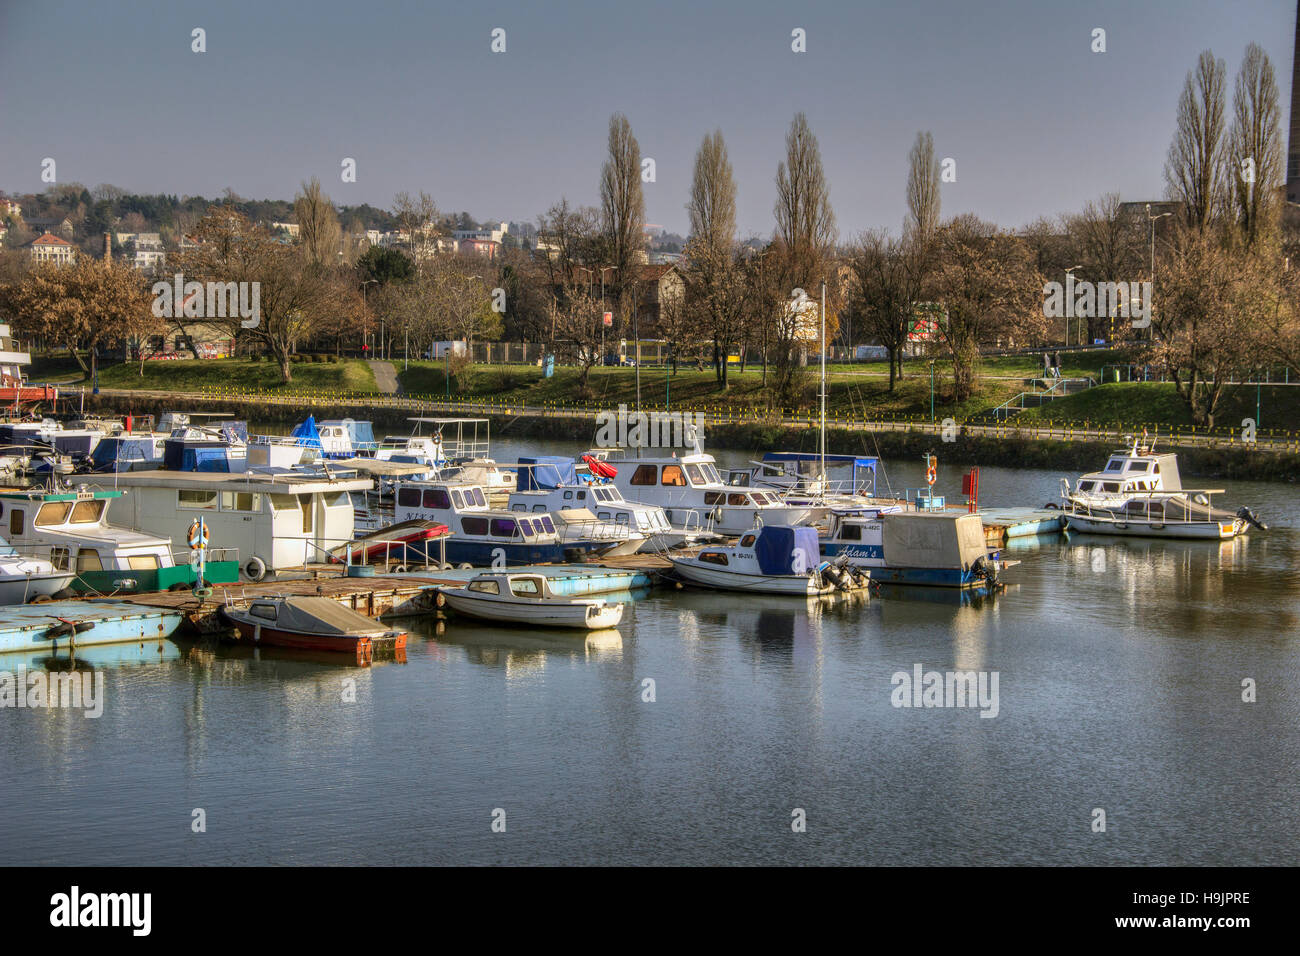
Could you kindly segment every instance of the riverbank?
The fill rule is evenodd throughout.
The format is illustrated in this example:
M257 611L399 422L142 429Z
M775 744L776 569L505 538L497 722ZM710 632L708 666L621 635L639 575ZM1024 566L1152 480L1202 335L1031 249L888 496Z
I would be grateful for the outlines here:
M595 443L596 425L591 415L495 406L488 409L423 407L394 398L358 405L309 400L272 402L146 392L102 392L97 396L86 395L87 410L109 415L152 414L157 418L163 411L191 408L225 414L287 431L309 413L321 418L361 417L373 421L377 435L410 433L410 417L487 417L494 437ZM949 428L914 422L872 422L867 426L848 427L828 422L826 453L878 456L887 459L908 459L932 452L946 464L1052 469L1074 474L1100 467L1124 436L1120 433L1022 428L1013 426ZM1221 441L1189 440L1176 434L1158 441L1178 451L1184 476L1294 482L1300 474L1300 446L1293 444L1247 444L1229 437ZM766 450L816 451L819 443L815 417L797 422L776 423L711 420L706 427L707 446L745 451L757 455Z

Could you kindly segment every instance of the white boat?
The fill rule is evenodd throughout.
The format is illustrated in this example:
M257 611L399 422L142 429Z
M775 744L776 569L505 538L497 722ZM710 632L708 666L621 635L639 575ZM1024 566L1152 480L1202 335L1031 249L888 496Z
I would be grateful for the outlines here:
M38 596L48 597L68 587L75 574L69 570L57 571L49 560L21 556L4 538L0 537L0 605L12 605L28 603Z
M551 589L545 576L538 574L493 572L476 575L463 588L449 587L440 589L439 596L457 613L484 620L540 626L581 628L596 630L614 627L621 621L624 609L622 603L611 603L602 598L573 598L558 596Z
M1183 489L1175 453L1154 453L1154 442L1148 447L1134 437L1130 446L1112 454L1103 470L1079 476L1072 491L1067 479L1062 479L1061 499L1067 528L1077 532L1163 538L1224 540L1246 533L1251 524L1265 531L1268 527L1245 506L1235 512L1213 507L1212 495L1224 493L1222 489Z
M813 596L832 593L837 590L857 590L867 585L868 572L831 565L821 560L816 530L810 527L764 526L744 534L735 546L706 548L691 556L669 556L677 576L687 582L712 588L756 593Z

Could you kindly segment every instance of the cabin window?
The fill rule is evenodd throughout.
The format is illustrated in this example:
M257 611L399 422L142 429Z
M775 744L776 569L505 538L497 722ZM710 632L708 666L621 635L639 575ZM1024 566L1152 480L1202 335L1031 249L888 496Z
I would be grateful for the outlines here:
M102 562L98 552L92 549L83 548L78 550L77 559L77 572L90 571L99 571L103 570Z
M611 516L610 512L602 510L597 513L598 519L603 520L610 520Z
M157 570L159 566L159 560L157 555L148 554L146 555L134 555L128 557L128 567L132 570Z
M9 529L11 536L21 535L23 531L25 512L23 509L15 509L10 512Z
M540 590L538 580L534 578L519 578L510 580L511 590L513 595L523 597L535 597L540 594Z
M331 493L322 493L322 499L326 508L352 508L352 503L350 494L346 492L335 492ZM252 510L256 511L260 511L260 506L255 503Z
M277 615L275 606L270 604L253 604L250 609L250 615L272 621L277 620Z
M423 494L423 507L427 509L449 509L451 505L450 497L445 489L426 489Z
M421 498L419 489L411 488L402 488L398 490L397 501L398 505L404 507L419 507Z
M1127 471L1136 472L1140 472L1144 473L1150 471L1150 462L1132 462L1128 467Z
M473 497L473 503L477 506L482 507L486 507L486 500L481 489L477 487L470 488L472 489L467 489L466 494L469 495L472 491Z
M756 535L751 533L743 536L740 541L740 546L745 547L752 547L756 539Z
M178 490L177 495L177 509L194 510L216 510L218 506L218 495L216 491L198 490Z
M633 474L630 483L637 486L649 486L656 484L657 472L657 466L650 464L641 464Z
M719 552L709 552L701 552L698 559L700 562L714 564L724 566L728 565L727 555Z
M839 536L841 540L861 541L861 527L857 525L842 525L839 531Z
M532 522L526 519L520 519L519 525L524 535L531 536L534 534Z
M704 473L707 482L713 484L721 483L720 475L717 470L712 464L705 462L700 465Z
M1125 507L1125 511L1130 515L1144 515L1146 511L1146 501L1129 501Z
M471 581L467 587L467 590L486 594L499 595L500 592L498 582L494 580L483 580L481 581Z
M495 518L491 519L490 532L492 536L501 537L514 537L516 530L516 523L514 519L504 518Z
M573 497L573 493L570 489L563 492L563 500L571 500Z
M283 511L298 510L299 506L297 497L293 495L283 494L270 494L269 497L271 505L273 511Z
M64 546L57 548L52 548L50 554L50 560L53 567L56 571L67 571L70 566L70 550Z
M537 504L533 506L532 511L535 513L542 512L546 512L546 506L542 504Z
M712 506L720 504L724 502L725 496L722 492L706 492L704 496L704 502L706 506Z
M65 521L71 509L71 502L46 502L39 509L34 521L35 527L44 527L61 524Z
M1091 491L1093 487L1093 482L1079 482L1078 487L1078 491L1083 492Z
M104 511L106 503L103 499L81 500L73 506L71 514L71 523L78 524L84 523L89 524L98 523Z
M681 467L677 465L666 465L663 469L661 484L665 486L685 486L687 483Z
M488 532L488 519L484 518L468 517L462 518L462 528L464 533L470 535L486 535Z
M1149 516L1151 519L1156 521L1163 520L1164 516L1164 504L1159 502L1154 502L1149 504Z
M686 473L691 483L696 485L703 484L705 480L702 470L696 464L688 464L686 467Z
M1107 482L1102 484L1102 490L1106 492L1118 492L1120 484L1112 482Z
M750 503L746 495L737 493L728 494L727 500L727 504L733 506L744 506Z
M1110 472L1118 472L1123 470L1124 464L1123 460L1116 458L1108 461L1105 471Z
M526 512L525 506L521 503L517 503L510 506L510 511L521 512Z
M460 490L452 490L451 497L454 506L459 509L464 507L464 500Z
M225 511L246 512L261 512L261 497L260 493L244 492L221 492L221 510Z
M542 515L539 519L535 519L545 528L546 533L551 534L555 533L555 527L552 520L549 515Z

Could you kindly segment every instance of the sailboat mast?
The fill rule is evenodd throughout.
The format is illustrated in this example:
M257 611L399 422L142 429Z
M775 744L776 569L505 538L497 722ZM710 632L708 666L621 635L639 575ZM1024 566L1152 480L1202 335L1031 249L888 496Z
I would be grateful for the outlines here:
M826 448L826 436L825 432L826 424L826 317L825 313L826 293L826 282L824 277L822 281L821 324L821 333L820 337L821 351L820 437L820 464L822 480L824 483L826 472L825 460Z

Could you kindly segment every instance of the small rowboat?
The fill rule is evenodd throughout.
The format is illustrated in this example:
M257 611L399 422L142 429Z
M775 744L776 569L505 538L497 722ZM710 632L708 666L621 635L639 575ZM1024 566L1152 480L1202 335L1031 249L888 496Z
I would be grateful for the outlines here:
M572 598L555 595L544 575L501 572L477 574L463 587L446 587L439 590L439 599L459 614L484 620L544 627L582 628L592 630L614 628L621 620L624 609L622 603L610 603L601 598Z
M617 469L606 461L597 458L589 454L585 454L581 456L581 460L587 465L590 472L594 477L605 479L611 479L617 476Z
M396 650L405 650L406 633L392 630L327 598L317 597L278 597L256 599L245 609L226 604L221 613L238 631L241 637L255 644L314 650L338 651L355 655L358 663L369 663L376 643L389 641Z
M449 530L447 525L430 521L415 520L392 526L359 539L350 546L352 563L365 563L378 558L404 560L407 545L416 545L447 535ZM331 551L331 561L342 563L348 560L347 555L348 546L341 546Z

